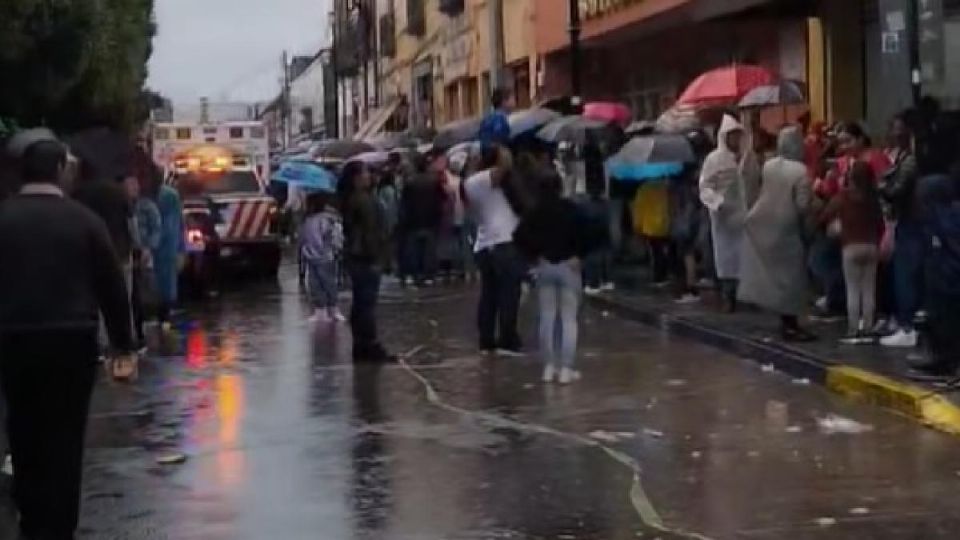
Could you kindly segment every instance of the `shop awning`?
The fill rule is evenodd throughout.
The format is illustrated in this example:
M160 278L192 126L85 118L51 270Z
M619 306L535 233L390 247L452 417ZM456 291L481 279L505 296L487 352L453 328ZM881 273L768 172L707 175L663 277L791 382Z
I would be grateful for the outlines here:
M359 129L353 137L357 140L364 140L381 132L383 128L401 104L401 98L396 97L385 106L375 110L364 124Z

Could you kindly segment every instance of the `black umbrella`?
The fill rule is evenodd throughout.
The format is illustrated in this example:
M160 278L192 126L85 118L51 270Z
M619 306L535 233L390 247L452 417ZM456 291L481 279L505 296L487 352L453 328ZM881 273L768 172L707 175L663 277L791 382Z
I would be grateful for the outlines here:
M340 139L327 139L319 142L312 146L309 152L315 159L324 160L346 160L356 155L367 152L372 152L378 150L369 143L363 141Z
M85 164L85 170L96 179L114 180L131 172L133 168L134 148L129 138L124 134L105 128L93 128L76 133L64 140L75 156Z
M471 119L460 120L449 123L441 127L433 143L434 149L445 150L463 142L474 140L478 137L482 120L479 118L469 118Z

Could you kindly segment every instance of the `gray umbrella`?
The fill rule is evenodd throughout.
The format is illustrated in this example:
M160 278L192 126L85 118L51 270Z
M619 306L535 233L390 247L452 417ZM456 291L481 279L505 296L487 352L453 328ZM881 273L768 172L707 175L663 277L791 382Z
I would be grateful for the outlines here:
M578 116L565 116L551 121L538 131L537 136L541 140L552 143L567 142L581 146L587 142L588 133L593 133L597 140L616 139L622 133L620 129L604 121L588 119Z
M477 139L480 129L482 119L478 118L469 118L471 119L460 120L449 123L440 128L436 137L433 142L434 149L445 150L450 148L460 143L471 141Z
M356 155L368 152L372 152L377 149L373 146L363 141L339 139L329 139L317 143L311 147L310 153L315 159L324 160L346 160Z
M772 106L780 106L804 103L806 100L804 91L800 83L790 80L784 80L777 84L773 85L766 85L757 87L748 92L741 100L737 106L744 108Z
M641 180L651 178L658 178L675 175L682 171L684 164L695 162L695 156L691 145L685 136L674 134L654 134L652 135L635 137L626 143L621 150L607 161L608 169L613 177L623 180Z
M539 129L552 121L561 117L561 115L555 111L544 108L533 108L513 112L508 118L511 132L511 138L515 138Z

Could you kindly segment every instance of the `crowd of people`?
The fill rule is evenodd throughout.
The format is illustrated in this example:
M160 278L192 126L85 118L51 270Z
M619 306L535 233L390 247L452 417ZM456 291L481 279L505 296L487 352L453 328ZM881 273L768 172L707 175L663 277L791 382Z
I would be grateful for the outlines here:
M136 377L139 352L145 345L143 326L148 313L146 306L155 304L161 328L168 328L170 311L177 299L177 273L183 246L182 213L177 191L162 185L160 175L143 149L132 151L123 168L108 173L80 153L79 158L50 131L42 128L19 132L3 145L4 180L8 195L0 202L0 250L5 254L0 269L0 372L14 476L13 493L20 515L20 527L25 538L72 538L77 526L84 437L88 410L98 367L103 360L112 378L128 381Z
M403 155L394 152L385 166L373 169L361 163L349 163L342 175L340 204L346 237L344 261L354 284L356 357L391 358L377 341L372 307L382 271L393 272L403 286L432 286L440 275L469 279L477 272L481 282L478 316L479 349L512 357L526 353L516 324L522 288L535 283L540 311L539 349L546 361L544 380L575 381L576 322L581 295L613 289L612 264L639 239L650 262L653 283L666 287L673 284L677 303L699 303L701 290L715 286L724 312L735 312L742 302L778 314L782 339L799 343L819 339L801 322L808 311L823 319L847 317L844 345L875 343L888 347L917 347L923 323L932 354L914 367L916 377L952 375L956 370L958 349L948 328L959 316L947 298L957 299L958 195L948 140L956 133L939 113L909 111L892 119L886 144L874 146L859 123L785 125L777 137L765 134L754 121L743 124L734 115L724 114L715 135L708 128L685 134L697 160L674 174L642 182L607 177L602 160L611 153L590 140L578 150L581 171L553 157L549 147L516 144L505 125L508 96L495 92L492 112L483 121L479 141L461 152ZM332 300L321 294L314 304L323 310ZM307 228L322 229L311 219Z

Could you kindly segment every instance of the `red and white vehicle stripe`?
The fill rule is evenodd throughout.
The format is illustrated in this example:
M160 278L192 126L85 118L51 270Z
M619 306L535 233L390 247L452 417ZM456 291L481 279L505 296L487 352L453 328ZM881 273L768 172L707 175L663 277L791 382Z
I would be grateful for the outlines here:
M228 204L229 208L224 214L227 222L226 232L222 237L223 241L238 240L250 240L260 238L269 234L269 228L275 204L271 199L252 199L232 202Z

